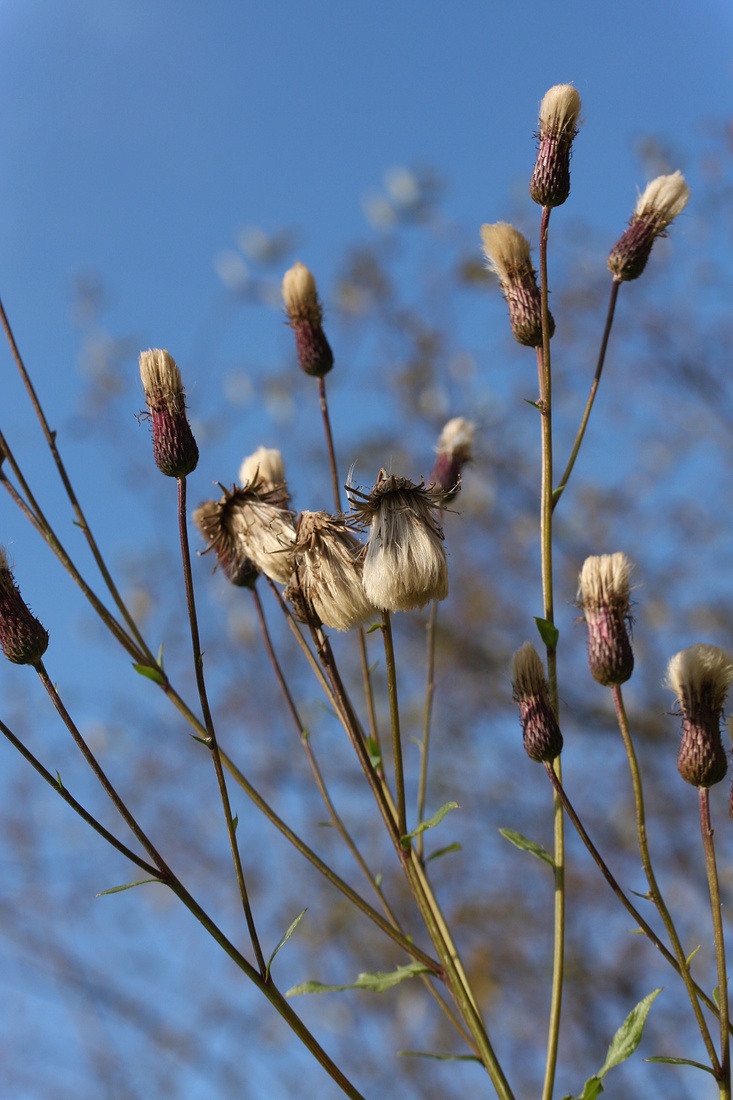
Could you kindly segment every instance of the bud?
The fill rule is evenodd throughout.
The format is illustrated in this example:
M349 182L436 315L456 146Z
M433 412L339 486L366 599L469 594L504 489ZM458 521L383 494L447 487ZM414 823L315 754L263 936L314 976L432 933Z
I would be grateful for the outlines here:
M297 540L294 548L295 560L294 579L298 580L286 592L286 597L296 602L296 610L302 616L302 600L321 624L343 632L375 618L375 609L367 600L362 583L362 563L360 559L363 547L348 529L344 520L319 512L303 511L300 516L297 527Z
M669 662L665 684L677 697L683 719L683 733L678 759L678 770L685 781L697 787L709 787L723 780L727 770L727 759L720 733L722 712L728 690L733 680L733 660L728 653L712 645L696 644L676 654Z
M294 331L298 358L301 369L309 376L323 377L332 369L334 361L333 353L322 327L322 309L313 275L304 264L297 262L284 276L282 286L283 299L289 322Z
M185 395L179 368L166 350L150 349L140 353L139 360L140 374L152 424L154 458L157 466L165 476L184 478L197 467L199 452L185 413Z
M382 468L376 484L368 495L351 489L351 502L359 525L370 529L363 562L363 585L368 601L376 608L391 611L406 611L422 607L431 600L444 600L448 593L448 573L446 555L442 544L443 534L436 515L441 499L441 492L386 473Z
M49 638L48 632L32 614L23 600L14 580L4 548L0 547L0 646L8 660L16 664L28 664L35 665L40 662L48 646Z
M271 492L279 489L284 491L284 497L283 506L287 507L289 498L286 487L283 458L279 450L260 446L255 452L244 459L239 469L239 480L241 485L253 488L259 491L263 489Z
M545 95L540 108L539 123L539 146L535 165L529 187L531 198L542 207L555 207L564 203L569 195L570 185L569 166L572 142L579 131L577 125L581 104L579 93L569 84L553 86Z
M233 487L217 502L208 502L198 510L194 518L207 539L213 544L223 568L238 576L246 573L246 562L278 583L288 584L293 570L293 547L295 540L294 514L280 506L278 494L246 488Z
M549 690L542 662L533 645L527 641L514 655L512 665L513 698L518 703L525 750L530 758L538 762L550 762L560 755L563 745L563 740L556 717L551 704Z
M440 435L436 449L437 458L428 485L442 493L442 501L446 503L460 491L462 467L471 461L475 431L475 424L459 416L447 422Z
M193 513L193 519L204 538L215 552L218 564L229 581L236 586L253 588L260 572L252 561L247 557L238 541L231 538L221 522L222 509L220 503L210 500L201 504Z
M677 171L672 174L658 177L649 184L639 199L627 229L609 253L608 266L616 281L630 281L639 277L644 270L656 238L665 234L665 230L685 207L689 199L690 191L681 173Z
M508 223L500 222L495 224L484 224L481 228L483 248L489 267L497 276L503 294L508 304L511 328L515 339L524 346L542 347L542 314L540 293L531 259L529 242L521 233ZM554 320L550 314L550 337L554 332Z
M590 670L595 680L606 686L620 685L631 677L634 666L634 658L629 633L631 620L630 605L630 577L633 565L624 553L588 557L584 562L579 578L578 603L584 613L588 629L588 657Z

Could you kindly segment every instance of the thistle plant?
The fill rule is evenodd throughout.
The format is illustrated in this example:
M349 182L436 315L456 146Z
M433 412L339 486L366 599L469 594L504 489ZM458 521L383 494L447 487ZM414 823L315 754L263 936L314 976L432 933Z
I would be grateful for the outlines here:
M24 602L4 550L0 554L0 648L12 664L30 666L116 815L113 829L101 821L5 722L0 723L5 738L83 821L145 876L142 880L175 896L284 1022L345 1096L362 1097L352 1066L338 1063L299 1011L299 996L314 993L347 996L364 989L383 992L388 1013L394 988L410 981L443 1014L452 1049L411 1052L421 1056L470 1061L476 1072L471 1094L515 1100L519 1068L502 1047L499 1014L463 949L461 921L453 919L432 860L456 851L453 843L428 853L426 839L472 791L473 769L465 767L454 798L433 807L429 749L444 733L432 707L440 686L442 624L451 607L451 539L462 539L462 484L470 482L479 428L458 409L438 435L434 459L415 454L412 469L395 469L386 453L371 488L359 488L350 472L354 454L337 455L325 382L342 370L325 330L324 309L312 272L299 261L283 275L282 299L300 370L315 382L332 499L293 500L286 478L286 453L253 439L238 471L212 471L214 495L188 510L188 478L208 460L193 435L181 371L167 349L142 351L139 363L156 468L176 484L181 616L191 641L190 678L181 682L167 668L123 598L79 501L4 312L2 318L13 357L63 485L64 496L98 569L105 595L99 595L47 516L4 434L0 436L2 487L66 570L140 676L172 705L214 771L220 824L231 862L229 887L237 903L235 935L206 906L143 823L138 790L120 791L75 721L46 667L57 643ZM657 1059L707 1072L722 1100L731 1098L730 1033L723 910L709 790L726 777L728 755L721 733L733 659L714 645L696 644L671 659L666 677L683 719L678 768L682 781L697 788L717 984L714 990L666 899L653 865L642 773L622 690L639 668L632 637L632 559L601 547L576 568L593 691L608 689L631 779L621 796L633 810L638 850L647 885L641 899L611 868L616 853L601 851L561 765L575 748L563 725L562 657L580 649L579 634L562 638L555 620L556 601L573 599L555 570L558 505L564 503L596 398L614 323L619 286L642 276L656 240L684 210L690 193L680 172L658 178L643 191L628 227L610 251L611 296L584 410L572 438L558 437L553 418L549 253L551 212L570 199L570 160L580 121L581 99L572 85L556 85L542 100L530 197L539 207L537 271L529 238L505 221L488 222L479 230L484 256L506 300L512 337L536 356L537 393L511 415L537 417L536 515L539 573L534 586L538 640L517 647L507 679L518 707L524 749L548 789L546 818L553 835L552 852L511 829L504 834L552 869L546 926L552 938L552 967L541 976L548 993L537 1000L532 1059L542 1061L542 1100L557 1096L567 975L566 823L575 830L609 889L608 904L621 906L687 1000L691 1030L700 1036L706 1062L665 1051ZM258 700L268 715L283 704L333 833L360 879L358 889L312 835L303 835L255 784L241 746L219 712L207 656L209 562L226 577L226 601L250 601L269 671L257 679ZM288 990L280 987L281 952L298 940L307 907L275 934L262 897L279 889L267 855L248 842L232 803L240 793L378 935L385 964L332 987L308 974ZM302 683L305 676L349 747L349 781L364 792L383 846L376 861L371 838L354 826L331 764L309 733ZM582 1100L600 1094L607 1073L635 1051L659 988L647 993L620 1024L604 1064L580 1086ZM403 685L415 681L401 624L408 616L426 629L423 723L404 702ZM466 889L473 887L471 857L460 872ZM191 524L197 531L198 555L188 545ZM641 578L638 620L646 621ZM567 456L558 479L554 454ZM407 748L417 741L419 762Z

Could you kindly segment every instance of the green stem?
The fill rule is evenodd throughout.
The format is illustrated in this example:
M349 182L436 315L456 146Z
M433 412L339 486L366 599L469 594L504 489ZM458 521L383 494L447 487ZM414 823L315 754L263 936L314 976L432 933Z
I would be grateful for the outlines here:
M392 737L393 759L397 805L397 820L400 836L404 837L407 833L406 804L398 695L396 665L391 627L391 618L388 610L382 610L382 621L387 677Z
M438 601L432 601L427 629L426 678L424 713L417 801L417 820L418 824L424 820L427 791L429 747L435 687L435 653L438 611ZM416 841L416 851L421 862L424 856L424 833L420 833Z
M576 461L583 439L598 389L604 365L609 338L613 323L620 282L614 279L612 283L606 320L594 376L585 408L567 465L557 488L553 493L552 508L556 506L566 487Z
M178 521L185 589L189 620L196 683L206 732L205 740L214 766L240 897L251 942L263 980L267 973L267 967L257 933L246 884L227 787L215 730L208 700L203 667L203 655L201 650L191 567L186 508L186 477L178 478Z
M617 718L629 764L635 803L638 844L651 898L659 913L669 937L690 1002L714 1072L718 1075L720 1066L707 1023L702 1011L694 982L691 976L688 961L670 913L659 888L651 861L646 830L646 820L641 773L631 735L624 703L621 685L613 685L612 692Z
M543 206L540 233L540 287L542 318L542 349L538 351L539 404L541 414L542 469L541 474L541 560L544 619L554 627L553 538L553 458L551 341L548 266L547 262L550 208ZM556 1072L560 1029L564 973L565 933L565 869L564 818L559 800L556 793L553 799L554 840L554 925L552 985L545 1070L542 1100L551 1100ZM555 642L548 640L546 644L548 679L551 701L555 715L559 720L559 703L556 650ZM561 781L561 766L556 760L557 780Z
M717 1076L721 1100L731 1100L731 1080L728 985L719 883L716 861L714 841L714 834L711 823L708 788L699 788L699 802L701 829L708 881L715 946L718 983L718 1000L720 1015L721 1058L719 1072Z

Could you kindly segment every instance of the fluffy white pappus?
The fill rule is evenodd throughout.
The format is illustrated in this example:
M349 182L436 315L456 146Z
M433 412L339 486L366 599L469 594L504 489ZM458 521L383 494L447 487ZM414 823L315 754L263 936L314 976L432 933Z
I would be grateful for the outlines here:
M627 615L630 604L630 580L633 569L633 563L622 551L611 554L592 556L585 559L579 578L578 603L587 612L592 613L604 607L620 609Z
M260 446L254 453L244 458L239 470L239 481L242 486L258 489L263 487L269 491L285 485L284 463L280 450Z
M293 514L270 500L267 493L259 493L251 489L235 487L223 497L219 504L222 535L238 554L249 559L266 576L280 584L288 584L293 570L293 552L296 535Z
M338 631L346 631L354 627L364 625L374 619L376 614L374 606L369 603L362 585L362 563L360 557L364 548L347 527L344 521L323 512L303 511L299 517L295 550L295 571L301 592L310 604L322 624Z
M713 645L699 643L677 653L668 664L665 686L674 692L684 713L693 705L703 698L713 710L722 711L729 688L733 682L733 658L725 651Z
M662 232L682 211L689 201L690 190L681 172L678 170L673 173L658 177L649 183L637 202L634 214L636 218L650 218L654 221L656 232Z
M387 475L383 470L371 494L355 507L364 522L369 520L370 530L363 565L363 585L367 598L375 607L389 611L407 611L420 608L432 600L444 600L448 594L448 570L442 531L435 514L438 497L429 489L405 479Z

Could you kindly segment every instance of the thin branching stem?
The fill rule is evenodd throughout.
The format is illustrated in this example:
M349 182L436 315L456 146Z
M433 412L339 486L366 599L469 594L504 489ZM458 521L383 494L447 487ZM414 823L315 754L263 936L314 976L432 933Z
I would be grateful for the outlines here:
M552 496L552 509L556 506L566 487L574 466L582 443L601 379L609 339L613 323L620 282L615 279L612 282L606 320L603 333L595 372L584 411L568 462L559 483Z
M56 442L56 432L51 429L18 347L4 307L0 300L0 323L4 330L15 363L27 392L32 407L37 418L75 516L77 525L81 528L98 569L113 600L136 643L151 661L153 656L148 652L143 638L115 584L80 504L67 473Z
M714 843L714 833L711 822L709 795L709 788L699 788L699 804L702 841L704 849L714 936L718 983L717 990L718 996L721 1048L720 1068L716 1075L720 1091L720 1100L731 1100L731 1078L729 1016L729 997L720 891Z
M404 775L397 682L397 673L391 626L390 611L382 610L382 625L387 676L392 738L393 760L397 806L397 819L401 837L407 835L406 804Z
M420 764L417 799L417 822L421 823L424 819L427 791L429 756L429 748L435 690L435 654L439 601L432 601L426 632L426 677L422 740L420 744ZM424 858L424 833L420 833L416 840L416 853L421 862Z
M649 895L661 917L678 963L680 973L685 985L692 1008L714 1072L718 1072L719 1064L706 1019L702 1012L698 995L691 975L687 957L672 918L657 882L650 855L646 827L646 817L641 773L627 717L621 685L615 685L611 688L618 722L629 765L634 796L637 825L637 839L643 867L649 888Z
M190 557L186 504L186 477L178 478L178 522L184 580L196 682L206 733L206 741L214 767L240 896L250 938L262 978L267 975L267 967L261 947L248 894L236 833L236 825L234 821L214 725L209 704L203 668L203 655L201 650Z

